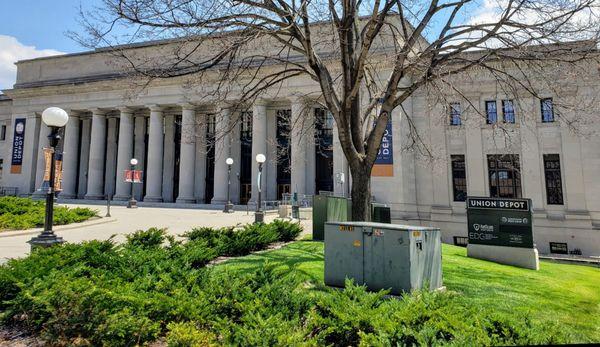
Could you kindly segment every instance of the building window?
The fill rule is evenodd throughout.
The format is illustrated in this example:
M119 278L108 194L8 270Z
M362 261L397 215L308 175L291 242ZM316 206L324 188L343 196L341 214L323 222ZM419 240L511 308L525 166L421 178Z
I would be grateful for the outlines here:
M488 168L490 195L491 197L506 198L521 198L521 184L520 171L519 156L515 154L508 154L506 155L488 155Z
M0 159L0 179L2 179L3 175L3 159Z
M515 112L513 100L503 100L502 102L503 114L503 119L505 123L515 123Z
M452 125L456 126L461 125L461 108L460 103L451 103L450 106L450 125Z
M497 106L496 101L486 101L486 120L487 124L493 124L497 123Z
M569 254L568 250L568 246L567 243L550 242L549 244L550 248L550 253L563 254Z
M541 100L541 106L542 122L554 122L553 98L546 98Z
M465 247L468 245L468 237L459 236L455 236L453 237L454 241L454 245L458 246Z
M454 201L466 201L467 193L466 168L465 163L465 159L464 155L451 155L452 170L453 190L453 197Z
M543 156L544 162L544 167L546 187L547 204L556 205L563 205L563 200L562 183L561 174L560 159L558 154L547 154Z
M6 125L2 125L0 129L0 141L2 141L6 140L6 135L7 127Z

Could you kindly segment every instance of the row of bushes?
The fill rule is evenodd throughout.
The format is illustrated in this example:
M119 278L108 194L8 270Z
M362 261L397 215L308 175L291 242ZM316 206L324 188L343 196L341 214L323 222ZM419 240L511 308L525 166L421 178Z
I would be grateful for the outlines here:
M41 201L35 201L29 198L9 197L0 197L0 230L20 230L44 226L45 210L45 202ZM53 225L62 225L81 222L93 217L97 216L97 211L86 208L69 208L62 206L54 206Z
M413 293L398 300L385 298L385 292L367 293L364 288L348 283L345 290L334 290L309 280L300 272L290 272L268 265L242 275L217 267L204 267L207 262L219 255L243 254L264 247L267 240L282 241L296 238L302 229L295 223L276 222L271 224L249 225L238 230L199 228L186 233L187 241L178 241L158 229L136 232L123 245L117 245L111 241L91 241L76 245L71 244L38 251L24 259L11 261L0 269L0 321L4 324L15 324L41 336L50 344L124 346L142 345L160 339L172 346L244 345L381 345L424 345L443 344L468 345L547 344L565 342L565 333L553 326L538 326L527 320L498 316L479 307L474 307L461 296L451 293Z

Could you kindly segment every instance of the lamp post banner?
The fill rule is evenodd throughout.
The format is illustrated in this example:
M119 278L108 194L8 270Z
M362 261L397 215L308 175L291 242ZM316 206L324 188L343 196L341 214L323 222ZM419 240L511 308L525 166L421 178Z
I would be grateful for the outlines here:
M141 170L125 170L125 174L124 181L130 183L142 183L142 175L143 171Z
M381 177L393 177L393 145L392 124L392 120L390 116L387 124L374 165L371 174L372 176Z
M25 130L26 120L25 118L16 118L15 121L13 143L12 157L11 164L11 174L19 174L21 173L23 157L24 143Z

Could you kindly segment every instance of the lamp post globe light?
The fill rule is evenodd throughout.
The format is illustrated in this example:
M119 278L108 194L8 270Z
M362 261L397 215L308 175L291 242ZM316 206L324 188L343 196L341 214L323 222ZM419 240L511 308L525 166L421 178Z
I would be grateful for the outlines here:
M137 201L135 200L134 193L134 172L135 168L138 163L138 161L135 157L130 160L131 170L131 184L130 182L131 187L131 191L130 193L131 195L127 205L127 208L137 208Z
M227 158L226 161L225 161L228 167L228 175L227 198L227 202L225 205L223 212L226 213L230 213L234 212L233 209L233 205L230 200L230 190L231 182L230 178L231 174L231 167L234 162L235 161L231 158Z
M48 138L51 151L50 164L48 175L49 186L46 196L45 211L44 230L37 236L28 241L30 243L32 250L39 247L49 247L53 245L65 242L61 237L56 236L53 231L53 207L55 195L55 181L56 177L55 173L56 161L56 157L55 150L59 143L61 138L60 133L60 129L66 125L69 119L67 112L60 108L56 107L49 107L42 112L42 121L49 127L50 131Z
M261 197L262 189L261 183L262 179L262 171L263 165L266 160L266 158L264 154L261 153L256 155L256 161L258 164L257 191L258 190L257 202L255 214L255 223L260 223L264 222L264 213L262 210L262 201Z

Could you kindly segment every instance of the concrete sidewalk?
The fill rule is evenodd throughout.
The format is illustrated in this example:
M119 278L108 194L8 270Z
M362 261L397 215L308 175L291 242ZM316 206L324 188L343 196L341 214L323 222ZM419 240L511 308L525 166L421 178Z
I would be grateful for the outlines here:
M68 242L75 243L91 239L104 240L116 234L115 241L120 242L125 241L125 235L141 229L147 229L151 227L167 228L168 234L179 235L195 227L204 226L218 227L233 226L240 224L253 223L255 214L239 211L228 214L218 210L183 209L169 208L142 207L135 209L128 209L122 206L111 206L110 223L100 223L104 218L78 225L74 224L55 228L56 234L64 238ZM30 245L26 242L31 239L35 233L27 231L11 231L12 236L0 237L0 264L11 258L25 257L30 251ZM68 207L85 207L96 209L101 217L106 214L106 206L95 206L76 204L78 205L67 204ZM274 214L268 214L264 217L266 222L274 220L278 215ZM303 221L306 233L310 233L311 221Z

